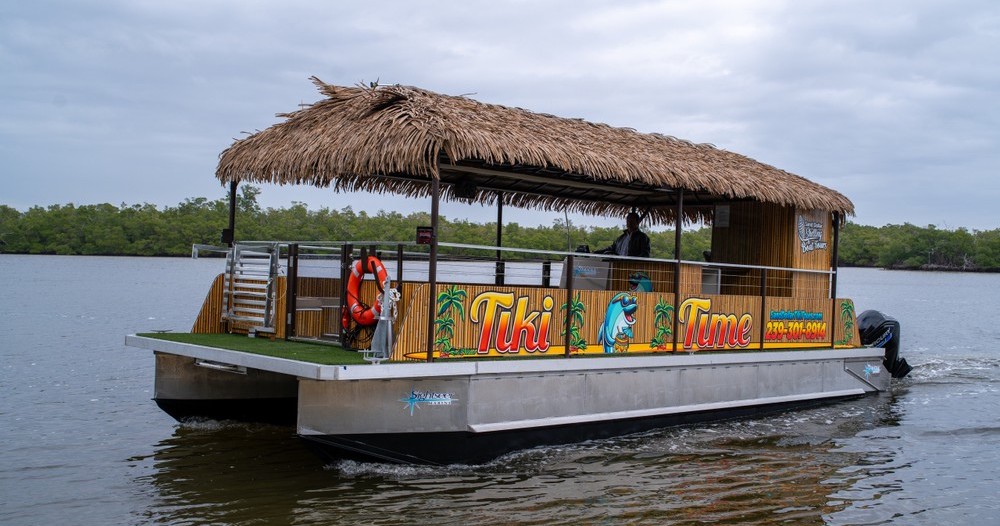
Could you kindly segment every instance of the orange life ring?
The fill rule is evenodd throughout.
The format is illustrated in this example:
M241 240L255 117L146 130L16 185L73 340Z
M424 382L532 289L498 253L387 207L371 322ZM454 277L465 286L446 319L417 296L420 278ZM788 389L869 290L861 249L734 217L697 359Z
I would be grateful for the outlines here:
M368 326L376 324L381 311L381 303L377 296L373 305L368 306L360 301L359 296L360 287L366 273L370 272L375 274L379 291L383 290L383 284L388 276L387 270L380 260L374 256L368 256L366 261L356 260L352 263L350 275L347 286L347 310L354 321L361 325ZM342 320L344 328L348 327L348 320L346 312Z

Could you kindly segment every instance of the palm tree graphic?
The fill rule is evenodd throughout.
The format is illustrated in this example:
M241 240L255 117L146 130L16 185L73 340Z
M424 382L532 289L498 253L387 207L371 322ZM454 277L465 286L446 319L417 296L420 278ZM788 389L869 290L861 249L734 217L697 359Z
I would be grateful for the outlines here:
M852 340L854 333L854 307L852 302L846 300L841 302L841 310L840 314L844 325L844 336L842 340L835 342L836 345L846 345Z
M570 298L568 302L569 315L571 319L569 330L569 340L570 352L576 350L585 349L587 346L587 342L581 335L581 330L585 322L584 314L586 310L585 304L580 299L579 291L575 299ZM568 310L565 302L560 308L560 312ZM566 336L566 330L562 330L561 335Z
M452 310L457 311L458 319L463 319L465 315L463 303L467 296L467 292L452 285L440 293L437 297L437 303L438 307L435 322L436 329L434 345L438 348L442 355L451 355L454 349L451 342L454 336L455 320L452 316Z
M666 349L666 345L669 338L672 334L672 330L671 326L674 307L662 298L659 298L657 303L654 308L654 320L655 334L650 343L650 349L662 350Z

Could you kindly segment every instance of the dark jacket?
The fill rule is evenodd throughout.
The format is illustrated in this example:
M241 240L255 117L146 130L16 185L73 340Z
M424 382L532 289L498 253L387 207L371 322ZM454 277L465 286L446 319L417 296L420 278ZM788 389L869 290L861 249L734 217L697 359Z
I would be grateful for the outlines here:
M650 240L646 234L638 230L632 234L629 243L627 257L650 257ZM621 239L628 235L627 229L610 246L597 251L596 253L609 254L615 254L615 247Z

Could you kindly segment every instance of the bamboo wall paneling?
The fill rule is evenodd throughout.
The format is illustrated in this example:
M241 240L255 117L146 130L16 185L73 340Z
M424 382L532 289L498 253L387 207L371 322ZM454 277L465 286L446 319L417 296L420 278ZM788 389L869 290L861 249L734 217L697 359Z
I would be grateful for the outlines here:
M684 295L699 294L702 292L702 279L704 267L700 265L682 264L681 266L680 287L679 292Z
M793 274L793 282L794 297L798 298L817 299L827 299L829 302L830 286L830 275L813 273L797 272Z
M715 262L745 265L760 265L778 267L791 267L794 261L793 244L793 234L794 210L780 205L756 202L729 203L729 225L713 224L711 260ZM759 295L760 271L756 269L723 269L722 290L723 294L742 295ZM787 271L769 271L767 278L769 296L792 296L792 273Z
M322 307L321 337L339 337L339 333L342 322L342 317L340 305L334 306L326 306Z
M192 333L201 333L216 334L225 332L222 321L224 285L224 274L219 273L214 279L207 294L196 320L191 330Z
M609 290L623 291L632 290L636 284L648 282L652 292L672 293L674 289L674 272L673 263L633 261L623 261L613 260L611 264L608 286Z
M295 321L295 332L297 337L304 338L312 338L317 339L321 337L324 332L323 308L307 308L305 309L297 309Z
M398 315L394 329L395 341L391 359L399 361L409 359L424 360L425 354L426 331L428 316L427 309L421 307L429 302L427 295L429 288L427 283L416 283L404 282L400 288L400 300L398 304Z
M298 296L335 298L339 298L340 294L340 280L336 278L310 277L298 277Z
M285 276L279 276L274 279L274 303L272 309L271 325L275 330L275 338L280 339L284 339L286 334L286 326L285 322L287 309L287 297L286 299L287 282Z

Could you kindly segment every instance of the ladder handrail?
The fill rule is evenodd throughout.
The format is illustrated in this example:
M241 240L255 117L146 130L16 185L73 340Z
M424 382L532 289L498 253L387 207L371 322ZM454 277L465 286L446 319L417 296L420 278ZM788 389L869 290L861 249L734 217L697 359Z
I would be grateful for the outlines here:
M223 321L260 322L255 328L273 329L274 325L273 315L275 296L275 278L279 275L280 261L280 246L277 242L263 248L260 244L248 245L237 243L227 252L224 297ZM255 300L238 299L249 297L260 298ZM249 292L245 289L253 289L264 292ZM253 268L253 272L247 272L248 268Z

